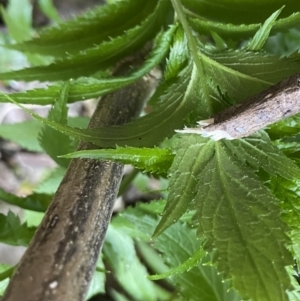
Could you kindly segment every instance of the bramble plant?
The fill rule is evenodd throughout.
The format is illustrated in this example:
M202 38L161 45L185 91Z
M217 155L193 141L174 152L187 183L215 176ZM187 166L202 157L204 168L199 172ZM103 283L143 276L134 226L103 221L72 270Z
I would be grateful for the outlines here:
M41 30L32 38L32 30L28 24L28 18L17 16L16 1L11 1L8 9L1 12L15 43L5 44L6 48L23 52L34 66L20 70L0 73L0 80L45 81L51 82L50 87L9 94L1 93L0 101L14 103L30 113L35 120L17 124L0 126L0 135L30 150L46 152L60 167L46 180L50 183L61 177L72 158L89 158L131 164L138 170L160 177L162 183L168 178L168 187L165 199L129 208L112 219L87 299L96 294L104 292L105 276L103 261L107 264L126 295L113 290L108 293L116 300L135 300L276 301L299 300L299 286L295 269L300 253L300 217L299 195L300 191L299 144L300 116L296 115L280 121L244 139L214 141L196 134L176 134L175 130L195 126L197 121L210 118L215 114L260 92L299 71L300 67L299 41L300 1L246 0L242 1L224 0L207 1L197 0L114 0L72 19ZM134 83L158 66L162 73L162 80L148 103L152 108L151 112L124 125L85 129L86 121L67 117L67 103L104 96ZM28 246L36 228L22 221L11 211L8 215L0 214L0 241L6 244ZM46 189L22 198L0 190L0 199L30 211L45 212L53 196ZM118 62L140 51L150 40L151 48L142 64L124 76L112 76L111 72ZM28 110L23 104L53 105L47 120ZM4 292L14 268L0 264L0 294ZM101 149L75 151L78 140L92 143ZM158 285L154 280L166 280L171 290ZM27 34L20 35L19 28L23 28Z

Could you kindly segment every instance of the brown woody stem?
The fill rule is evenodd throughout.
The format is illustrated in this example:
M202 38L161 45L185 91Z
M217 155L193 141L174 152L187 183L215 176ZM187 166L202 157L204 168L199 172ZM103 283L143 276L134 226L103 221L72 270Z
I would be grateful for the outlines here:
M243 102L235 105L224 110L217 114L213 118L199 122L200 128L187 128L177 131L183 133L193 133L200 134L205 137L209 137L214 140L227 139L231 140L250 136L251 135L267 126L286 118L294 115L300 113L300 74L298 73L247 99Z
M300 74L296 74L261 92L247 99L243 102L227 109L214 116L214 123L204 128L206 132L221 131L226 132L232 139L236 139L249 136L269 125L296 114L300 112Z
M117 163L87 159L73 159L47 211L26 252L17 268L3 297L2 301L58 301L67 300L78 301L84 300L90 283L112 213L114 203L123 173L123 166ZM145 100L153 88L154 84L152 78L141 79L135 83L101 99L89 125L90 128L126 123L139 114ZM80 150L93 147L87 143L83 142L78 146Z

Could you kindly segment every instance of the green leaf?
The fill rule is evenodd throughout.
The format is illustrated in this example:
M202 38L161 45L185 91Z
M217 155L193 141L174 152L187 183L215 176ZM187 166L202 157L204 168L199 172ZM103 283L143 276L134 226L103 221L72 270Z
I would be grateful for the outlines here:
M148 273L146 269L139 260L135 251L133 240L127 235L121 231L116 229L113 225L109 226L106 236L106 240L103 248L103 252L111 267L117 280L131 297L135 300L146 300L153 301L157 300L155 292L155 285L148 279L146 277Z
M83 150L63 156L66 158L86 158L102 160L110 160L124 164L131 164L138 169L143 170L147 172L160 173L166 173L169 169L172 163L174 156L171 151L172 150L161 148L134 148L128 147L122 148L118 147L115 149Z
M157 4L158 0L146 0L141 2L140 0L128 0L108 5L103 5L96 7L73 19L63 22L51 27L47 27L39 31L37 37L29 41L23 43L6 46L10 48L23 51L35 52L41 54L55 56L61 58L70 55L74 55L80 51L84 51L88 48L92 48L110 38L114 38L121 35L126 31L140 23L152 12ZM49 2L44 0L39 2L43 4Z
M273 142L280 150L282 152L289 158L294 161L297 165L298 166L300 166L300 145L299 143L300 137L299 135L295 135L297 136L286 138L281 139Z
M51 21L56 22L60 22L61 20L61 19L57 10L53 4L52 0L38 0L38 3L39 7L41 10ZM56 35L56 40L57 42L58 38ZM41 36L39 36L39 41L41 38Z
M12 212L10 210L7 215L6 217L5 215L0 213L0 230L1 228L0 237L0 242L8 244L18 246L28 246L29 243L36 229L35 227L28 227L26 222L22 224L19 217Z
M43 150L39 143L39 133L42 128L42 124L35 120L31 120L12 124L0 124L0 137L7 140L11 141L30 151L37 152L43 152ZM84 117L68 117L68 124L72 126L78 126L84 128L86 127L88 122L88 118Z
M68 80L91 75L101 70L105 70L114 65L120 60L138 50L148 41L154 38L162 26L166 12L169 7L169 1L160 1L154 12L150 15L139 25L127 31L121 36L116 37L109 41L100 44L81 52L77 55L69 56L66 58L58 59L53 63L47 66L41 66L15 71L0 73L0 79L5 80L9 79L30 81L34 80L47 81Z
M300 231L299 227L300 209L299 203L300 183L299 181L293 181L285 179L281 177L271 177L271 180L269 182L269 186L276 196L281 200L282 216L283 219L290 228L289 235L293 243L289 244L295 258L300 259Z
M272 139L276 139L283 138L287 136L292 136L298 134L300 131L300 114L296 114L296 115L284 119L274 124L269 126L267 130L268 133Z
M260 132L247 138L231 141L224 141L224 143L240 161L247 161L257 172L261 167L270 174L273 175L277 174L289 180L300 179L300 170L298 166L291 160L284 155L277 147L273 145L271 141L267 135L264 131L260 131Z
M11 277L15 268L14 267L10 267L9 265L0 264L0 281L2 281L6 279ZM1 292L0 294L1 296Z
M10 36L17 42L21 42L32 37L33 30L31 25L32 19L32 5L31 1L27 0L9 0L8 6L6 10L2 7L0 10L9 32ZM28 62L34 65L41 64L45 64L51 62L50 58L44 57L43 58L38 55L28 54L28 53L24 55L26 55ZM22 9L19 8L21 4ZM17 66L20 68L20 65Z
M167 203L161 220L153 236L158 236L169 226L178 220L188 209L190 204L195 199L195 187L198 182L197 176L205 167L214 155L214 142L209 142L205 139L196 135L184 135L180 137L180 141L177 147L176 155L169 173L170 180L168 189L169 193Z
M54 194L58 188L60 183L61 182L66 171L66 169L62 167L57 167L59 168L52 169L49 173L41 182L35 189L35 192L37 193L44 194L42 193L49 194Z
M289 227L289 231L288 234L291 240L289 247L293 255L295 261L298 265L298 270L293 264L293 268L288 269L289 274L292 275L292 282L293 290L288 292L289 297L289 301L295 301L299 300L300 295L299 284L296 280L294 276L299 275L300 245L300 231L299 227L300 209L299 205L300 181L292 181L279 177L271 177L271 181L269 181L269 186L272 191L281 201L282 215L281 213L282 218Z
M2 189L0 187L0 199L5 202L19 207L25 209L31 210L39 212L45 212L47 208L50 203L52 196L50 195L39 193L34 193L25 197L20 197L10 193L6 192Z
M155 110L151 113L123 126L115 126L84 130L76 128L67 127L43 118L25 108L19 104L16 104L21 107L35 118L47 125L63 133L80 140L91 142L104 148L117 146L116 145L124 146L128 145L137 147L144 146L148 147L154 145L166 138L172 136L174 129L183 127L184 118L190 113L195 106L194 102L198 95L197 85L199 81L199 77L195 66L191 64L184 69L177 82L169 87L165 94L161 96L161 102L156 106ZM8 94L3 94L6 99L14 103Z
M3 296L4 293L9 282L9 278L12 274L14 270L14 267L10 267L9 265L4 264L0 264L0 297Z
M300 66L300 57L298 53L288 58L280 58L279 56L269 55L262 51L258 53L250 52L243 50L235 51L231 50L223 51L212 51L214 49L200 48L201 53L199 54L202 61L203 70L205 74L205 79L202 79L200 88L208 90L206 100L202 98L199 104L200 108L210 105L215 113L227 107L227 106L220 94L220 92L237 102L239 102L267 88L285 78L297 72ZM199 119L207 119L207 115L203 114L202 110L199 110Z
M23 215L23 220L26 221L27 221L27 225L30 227L38 227L40 225L45 214L45 213L28 210L24 210Z
M23 122L11 124L0 124L0 136L2 138L16 143L22 147L30 151L39 152L43 152L43 150L39 144L38 139L38 133L42 126L41 123L35 120L32 120Z
M190 17L188 19L191 26L194 30L202 34L210 34L214 32L224 38L233 39L233 40L240 39L244 40L253 36L260 28L262 24L238 24L238 25L227 23L221 23L213 21L208 20L204 20ZM299 25L300 21L300 12L297 12L290 15L289 17L280 19L275 21L273 26L271 29L271 36L278 32L284 31L295 27Z
M15 51L10 51L2 47L0 47L0 56L1 72L3 72L18 68L24 67L28 65L28 61L26 59L24 55L19 52ZM0 32L0 44L7 43L5 42L10 41L10 40L6 33L2 32L1 34Z
M166 81L170 80L171 79L176 79L176 78L180 72L188 63L188 58L189 58L186 38L182 29L182 27L178 26L177 29L174 34L173 44L170 48L170 53L167 62L166 68L164 73L164 77Z
M221 142L215 145L215 155L201 172L198 177L197 193L195 199L195 207L197 211L195 218L199 224L199 232L207 238L206 250L215 250L214 259L226 278L230 277L234 286L245 300L249 298L256 301L273 300L288 300L287 296L285 291L290 287L290 280L284 268L292 263L292 258L285 246L289 241L285 233L287 229L285 225L280 219L279 202L259 181L258 177L239 161L232 156L225 145Z
M289 240L285 233L289 230L280 218L279 200L266 188L255 173L247 166L246 161L257 170L261 167L272 174L276 173L290 179L299 176L299 170L293 163L273 147L265 134L261 133L254 137L243 140L214 142L197 135L183 135L177 147L177 153L170 171L169 194L162 218L154 233L155 237L176 221L188 210L197 210L193 220L198 226L200 235L206 239L205 250L214 252L214 260L225 277L232 279L233 285L241 294L243 298L260 301L267 300L288 300L285 292L289 287L290 281L284 267L292 263L292 259L285 245L289 245Z
M166 92L163 95L161 90L161 100L159 104L152 113L122 127L107 127L99 129L89 130L72 129L44 120L45 123L75 138L91 142L102 147L115 147L115 143L121 146L127 145L134 146L153 146L166 137L170 137L173 133L173 129L179 129L183 127L183 121L187 116L195 107L194 101L198 102L197 110L199 119L204 119L209 117L216 112L227 106L223 100L222 93L226 94L224 90L227 90L229 97L239 101L260 91L268 87L272 84L280 80L284 76L288 76L300 67L298 54L289 58L279 60L279 56L271 56L260 53L255 53L243 51L238 51L214 52L203 48L200 56L206 77L200 80L195 66L190 63L182 72L173 85L169 84ZM42 120L40 117L34 117ZM7 98L7 95L2 95Z
M184 296L184 300L207 301L237 301L241 300L233 290L229 290L230 284L228 281L223 282L220 275L214 267L207 265L208 257L205 265L201 264L194 266L192 262L189 270L181 274L174 275L166 279L169 282L175 287L175 290ZM202 241L197 238L196 231L180 221L170 227L152 242L153 247L162 255L162 258L169 268L174 269L190 259L197 252L201 252L201 245ZM158 222L157 206L161 203L156 201L149 204L139 204L134 208L129 208L111 222L115 225L114 226L121 229L133 237L137 237L148 242Z
M162 61L168 53L170 45L176 26L171 26L169 30L158 35L155 41L155 45L153 49L149 54L144 64L139 68L135 70L125 77L113 77L105 79L87 78L81 78L70 83L69 96L68 102L72 102L86 99L95 98L113 92L134 82L148 73ZM9 94L9 96L19 103L28 103L45 105L46 104L52 104L59 93L61 89L61 85L53 85L45 89L37 89L24 92ZM6 96L0 94L0 102L7 102Z
M132 146L153 146L166 137L170 137L173 133L173 129L179 129L183 127L183 121L187 116L195 107L194 101L198 101L197 110L199 119L204 119L209 117L215 112L219 111L227 106L220 93L220 89L227 91L230 98L240 101L268 87L279 80L284 76L288 76L300 67L298 54L287 59L281 59L280 61L278 56L271 56L260 53L255 53L243 51L236 52L230 51L215 53L202 48L203 52L200 55L206 77L200 80L196 67L190 63L182 72L178 78L176 83L168 87L167 91L160 97L161 101L152 113L122 127L108 127L96 129L84 130L67 128L49 121L42 120L47 124L77 139L88 141L105 148L110 147L115 147L115 143L121 146L129 145ZM34 117L42 121L41 117ZM7 95L2 95L7 98Z
M247 47L247 50L253 51L257 51L261 50L269 36L271 30L274 25L277 18L282 11L284 7L282 7L271 15L264 23L262 27L258 30L253 38Z
M71 138L51 128L44 126L39 135L39 141L41 146L51 158L61 166L67 167L69 164L69 159L59 157L60 155L68 153L74 151L75 146ZM57 100L47 116L49 120L63 125L67 125L67 117L68 111L67 102L70 82L64 83L60 92Z
M277 33L276 35L269 38L266 43L264 48L268 53L281 55L283 57L288 57L299 50L299 42L300 38L299 33L299 26L294 27L296 28L292 28L287 31Z
M21 42L31 37L32 33L31 21L32 15L32 6L29 0L10 0L7 9L1 8L1 13L4 19L6 25L10 34L16 42ZM19 8L22 7L22 9Z
M172 269L165 273L157 275L152 275L148 277L148 279L153 280L158 280L166 278L170 276L173 276L178 274L183 273L187 271L193 267L197 266L201 261L205 255L205 253L202 248L199 248L193 255L193 256L188 259L183 263L175 268Z
M248 0L239 1L231 0L217 0L213 1L193 0L181 0L184 6L195 14L197 14L203 19L214 20L219 22L237 24L244 24L259 23L265 20L276 10L284 5L286 5L282 13L282 17L286 17L292 14L292 13L300 11L300 4L298 1L290 0L262 0L264 1Z

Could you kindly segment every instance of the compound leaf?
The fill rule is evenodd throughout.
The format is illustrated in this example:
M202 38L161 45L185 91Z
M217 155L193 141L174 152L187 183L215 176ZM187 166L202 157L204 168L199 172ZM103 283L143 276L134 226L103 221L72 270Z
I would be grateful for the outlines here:
M215 250L214 259L223 275L232 279L233 286L238 290L243 298L260 301L269 300L288 300L286 293L290 286L290 280L285 269L286 266L292 264L292 258L285 246L290 242L286 235L287 228L280 218L279 202L259 180L255 174L232 155L221 141L215 145L215 155L198 176L197 191L194 208L198 210L194 218L199 225L199 233L207 239L206 250Z
M164 19L166 11L169 7L169 1L160 1L157 6L154 12L147 17L141 24L134 27L125 32L123 35L116 37L109 41L100 44L92 48L86 49L78 54L57 60L48 66L39 66L21 70L8 72L4 73L0 73L0 79L5 80L9 79L30 81L34 80L45 81L53 81L74 79L79 77L91 75L102 70L104 71L118 62L119 60L137 50L154 37L160 29Z
M202 34L211 34L211 32L214 32L221 36L221 37L235 40L238 39L244 39L251 38L260 28L261 24L238 24L238 25L227 23L222 23L208 20L204 20L190 17L189 22L192 28L196 31ZM295 12L288 17L280 19L275 21L273 26L271 29L271 35L288 29L293 28L299 25L300 21L300 12Z
M183 68L187 65L188 61L188 54L187 43L186 38L182 29L182 27L178 26L174 34L173 44L170 47L170 51L169 56L167 60L167 63L166 68L164 72L164 79L167 81L171 79L175 79Z
M153 49L149 54L143 65L139 68L134 70L125 77L114 77L102 79L90 78L82 78L70 82L69 95L68 102L73 102L86 99L95 98L105 95L130 84L147 74L163 60L168 53L170 44L171 43L176 26L171 26L170 29L163 33L158 35L155 41L155 45ZM17 93L9 94L9 96L17 102L20 103L41 104L39 105L53 104L56 97L61 89L61 85L56 84L44 89L36 89ZM0 102L6 102L7 98L2 93L0 96Z
M157 4L158 0L148 0L144 1L134 0L117 1L109 5L102 5L94 8L75 18L38 31L36 38L22 43L10 45L6 45L6 47L17 50L31 52L59 57L61 58L69 55L73 55L88 48L92 48L97 45L110 38L114 38L121 35L126 31L142 22L154 9ZM23 30L18 32L23 32Z
M196 135L184 135L177 146L177 153L170 171L170 190L166 206L161 220L155 231L154 236L161 234L166 228L176 221L188 210L196 210L194 221L198 226L199 235L206 240L205 247L206 251L214 251L214 260L225 278L231 278L233 286L238 290L243 298L260 301L265 300L288 300L285 291L290 287L290 280L284 267L292 263L292 258L286 247L290 242L286 234L287 228L280 218L280 202L263 183L251 168L246 165L245 160L257 170L258 164L268 172L281 174L289 178L299 174L298 168L287 158L271 146L267 148L259 138L251 142L235 141L214 142ZM291 173L284 171L284 164L292 167Z
M186 300L205 301L237 301L241 300L237 294L233 290L229 290L230 282L222 280L221 276L214 267L202 264L211 260L207 257L200 263L190 262L196 252L201 254L202 250L202 241L197 238L196 230L181 221L174 224L170 227L152 242L153 246L162 256L164 262L169 268L174 269L178 268L183 262L188 263L187 271L166 278ZM162 207L161 201L156 201L149 204L139 204L134 208L128 208L112 221L115 227L124 231L129 235L135 238L137 237L145 241L149 240L159 220L157 212L157 206Z
M103 127L95 129L86 129L86 130L65 126L46 119L41 117L18 104L22 108L36 119L53 128L65 134L77 139L90 142L103 148L119 146L125 146L127 145L137 147L145 146L146 147L151 147L164 139L173 135L174 129L183 127L184 119L195 107L195 100L200 92L197 88L199 77L196 68L193 63L188 65L182 72L178 78L176 83L170 84L166 92L161 96L161 100L153 112L130 123L120 126ZM16 102L7 94L3 94L6 99L14 103Z

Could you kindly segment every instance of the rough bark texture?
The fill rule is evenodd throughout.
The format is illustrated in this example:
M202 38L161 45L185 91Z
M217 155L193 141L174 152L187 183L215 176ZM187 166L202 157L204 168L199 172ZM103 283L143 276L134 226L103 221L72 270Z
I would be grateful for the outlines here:
M14 274L2 300L7 301L41 301L84 300L94 271L99 252L102 246L123 172L123 166L114 162L83 159L75 159L71 161L67 172L31 243ZM120 124L127 122L138 114L145 100L153 89L153 81L149 78L144 78L132 85L122 89L115 93L101 99L90 123L91 128L107 125ZM82 142L78 149L90 148L93 146Z
M210 132L218 130L224 131L234 139L246 137L269 125L296 114L300 112L300 74L295 74L264 91L247 99L243 102L227 109L214 116L214 124L208 126L204 128L205 131Z
M200 128L187 128L177 131L183 133L193 133L200 134L205 137L209 137L214 140L227 139L231 140L249 136L269 125L296 114L300 112L300 74L298 73L261 92L247 99L243 102L228 108L215 115L213 118L199 122Z

